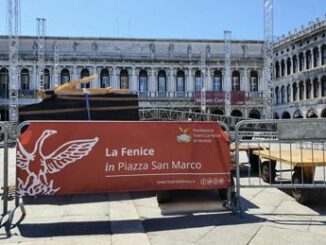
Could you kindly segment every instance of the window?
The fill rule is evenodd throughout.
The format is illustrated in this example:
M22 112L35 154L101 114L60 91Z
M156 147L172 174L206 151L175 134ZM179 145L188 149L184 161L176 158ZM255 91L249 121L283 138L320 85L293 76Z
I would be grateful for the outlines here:
M177 74L177 82L176 91L179 92L185 92L185 75L183 71L178 71Z
M299 100L303 100L304 98L304 86L303 82L300 82L299 85Z
M291 60L289 57L287 60L287 75L290 75L291 73Z
M319 95L319 87L318 78L315 78L313 81L313 94L314 98L317 98Z
M70 82L70 73L68 69L63 69L61 72L61 84L64 84Z
M290 102L291 94L291 87L292 86L288 85L286 91L287 89L287 102Z
M216 71L214 72L213 83L213 91L222 91L222 75L220 71Z
M250 76L250 92L258 92L258 75L256 71L251 71Z
M198 69L195 74L195 90L196 92L201 91L202 87L202 80L201 73Z
M293 71L291 72L296 73L297 71L297 56L293 56L293 62L292 60L293 64Z
M43 89L46 90L50 89L50 71L48 69L44 69L43 76Z
M300 53L299 56L299 71L302 71L303 69L304 60L304 56L303 53Z
M285 103L285 88L283 85L281 88L281 102L282 104Z
M240 75L238 71L234 71L232 74L232 91L240 91Z
M279 104L279 87L276 87L275 89L275 93L276 105Z
M306 53L306 69L310 69L311 67L311 52L309 49Z
M24 90L29 90L29 81L30 83L29 76L29 70L25 68L21 70L21 89Z
M158 92L165 92L167 91L166 84L166 75L165 71L161 70L160 72L159 70L158 77Z
M276 78L279 78L280 76L280 68L278 60L275 64L276 76Z
M311 87L311 82L312 81L308 80L306 82L306 99L310 99L311 92L312 86Z
M88 69L84 68L85 69L82 69L81 73L80 78L88 77L89 75L89 73ZM90 88L90 83L82 83L81 86L81 88Z
M297 85L295 82L292 86L293 90L293 101L296 101L297 99Z
M110 80L109 73L108 69L102 69L100 75L100 87L102 88L106 88L110 87Z
M128 71L124 69L122 71L121 69L120 76L120 88L123 89L129 89L129 82Z
M7 69L6 68L2 68L1 70L0 68L0 97L7 98L8 98L9 86L9 74Z
M141 70L139 74L139 92L147 92L148 90L148 83L147 72L145 70Z

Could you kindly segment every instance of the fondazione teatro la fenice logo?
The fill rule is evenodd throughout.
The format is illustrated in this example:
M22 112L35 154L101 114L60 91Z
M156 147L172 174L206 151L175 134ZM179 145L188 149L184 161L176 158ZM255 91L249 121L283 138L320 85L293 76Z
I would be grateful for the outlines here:
M177 142L182 143L187 143L191 142L192 138L190 134L187 133L189 129L187 128L188 129L184 129L180 127L179 126L179 130L181 133L176 137L177 141Z

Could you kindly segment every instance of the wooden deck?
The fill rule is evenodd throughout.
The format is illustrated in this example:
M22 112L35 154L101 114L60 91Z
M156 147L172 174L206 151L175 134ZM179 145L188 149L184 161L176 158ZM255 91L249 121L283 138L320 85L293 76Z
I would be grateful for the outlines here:
M313 150L301 149L303 150L297 149L295 149L291 150L270 150L272 151L266 150L256 150L252 153L260 157L267 160L273 160L277 162L279 161L280 162L290 164L294 167L298 166L299 167L310 167L325 166L326 164L326 151L317 150L311 151Z

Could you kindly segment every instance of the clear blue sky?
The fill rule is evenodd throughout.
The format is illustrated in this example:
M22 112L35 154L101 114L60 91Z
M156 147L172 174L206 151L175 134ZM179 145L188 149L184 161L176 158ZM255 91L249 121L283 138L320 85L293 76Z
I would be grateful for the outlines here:
M56 36L83 36L106 37L118 37L117 22L119 23L119 37L167 38L216 39L223 38L223 30L232 30L232 39L263 39L263 0L21 0L21 35L36 35L36 17L43 17L47 19L47 35ZM307 25L309 21L314 20L318 17L322 19L325 18L326 8L326 0L274 0L274 35L279 36L300 27L302 24ZM6 21L6 0L0 0L0 35L7 34Z

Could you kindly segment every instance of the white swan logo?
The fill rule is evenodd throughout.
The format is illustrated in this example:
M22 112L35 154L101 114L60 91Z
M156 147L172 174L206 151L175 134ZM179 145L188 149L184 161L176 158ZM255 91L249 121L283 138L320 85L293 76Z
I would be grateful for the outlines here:
M43 154L42 148L46 139L51 136L57 133L57 131L48 129L43 131L42 135L37 139L34 148L32 152L27 152L19 140L17 143L17 167L26 172L28 175L25 181L17 177L18 183L18 188L17 193L21 196L27 195L31 196L40 195L52 195L59 191L61 187L55 187L53 181L48 179L48 175L59 172L68 165L73 163L81 159L89 154L99 139L96 137L92 139L82 139L69 141L65 143L48 155Z

